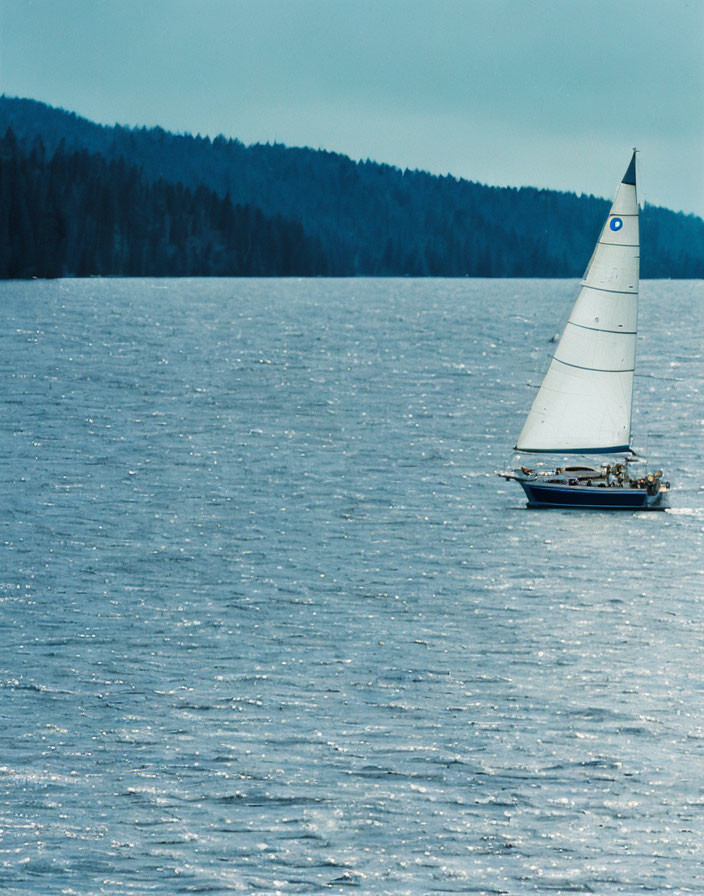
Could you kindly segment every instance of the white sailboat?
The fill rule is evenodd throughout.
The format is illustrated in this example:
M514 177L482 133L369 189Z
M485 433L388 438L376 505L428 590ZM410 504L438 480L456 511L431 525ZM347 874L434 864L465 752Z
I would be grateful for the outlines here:
M580 292L515 446L518 453L576 455L627 454L623 461L597 466L561 466L549 472L524 466L499 475L518 482L526 493L529 506L611 509L665 509L670 485L662 480L662 471L640 476L633 472L634 453L630 447L632 398L636 356L639 278L639 213L636 180L636 150L619 187L582 282Z

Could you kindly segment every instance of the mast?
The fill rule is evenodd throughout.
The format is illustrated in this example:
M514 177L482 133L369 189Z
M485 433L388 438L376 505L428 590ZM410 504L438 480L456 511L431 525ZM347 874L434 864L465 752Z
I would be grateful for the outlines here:
M517 451L540 453L613 453L629 450L633 385L636 350L639 279L639 223L636 178L636 154L635 150L621 182L581 284L581 289L516 445Z

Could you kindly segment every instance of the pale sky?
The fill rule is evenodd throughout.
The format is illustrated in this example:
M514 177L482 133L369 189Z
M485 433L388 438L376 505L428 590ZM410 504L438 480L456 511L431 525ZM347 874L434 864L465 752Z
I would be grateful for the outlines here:
M172 131L236 137L246 143L276 141L289 145L331 149L351 156L499 185L530 185L612 197L635 145L640 149L640 181L645 201L704 216L704 0L335 0L0 0L0 91L57 105L104 124L159 125Z

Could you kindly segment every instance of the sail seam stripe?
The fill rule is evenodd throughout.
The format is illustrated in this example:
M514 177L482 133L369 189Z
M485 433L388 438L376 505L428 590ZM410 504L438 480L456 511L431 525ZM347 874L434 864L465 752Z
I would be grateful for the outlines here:
M600 291L615 294L620 294L627 295L638 296L638 291L620 290L616 290L595 286L590 284L586 281L582 281L582 287Z
M578 369L597 372L616 373L634 372L635 368L615 369L608 369L589 367L563 361L555 356L552 359L566 366Z
M575 327L591 331L618 335L631 336L637 335L637 331L631 331L615 330L603 328L599 328L582 325L571 321L566 322Z
M599 240L599 245L614 246L618 247L631 248L639 248L639 244L625 244L614 242L610 242Z
M629 213L611 212L610 217L638 217L638 213Z

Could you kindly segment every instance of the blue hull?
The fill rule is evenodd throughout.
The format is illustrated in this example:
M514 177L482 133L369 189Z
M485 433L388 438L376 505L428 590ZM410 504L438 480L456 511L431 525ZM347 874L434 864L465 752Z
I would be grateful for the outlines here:
M649 495L645 489L634 489L615 487L571 486L556 484L546 484L518 479L528 499L528 507L542 507L611 510L659 510L666 509L662 494Z

